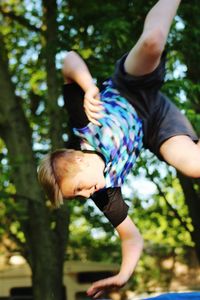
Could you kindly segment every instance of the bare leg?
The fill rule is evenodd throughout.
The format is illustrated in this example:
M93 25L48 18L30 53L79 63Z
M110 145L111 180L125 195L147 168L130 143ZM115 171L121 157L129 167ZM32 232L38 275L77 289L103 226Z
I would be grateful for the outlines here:
M166 141L161 145L160 152L163 157L168 163L187 176L195 178L200 178L200 140L196 145L190 138L190 137L183 135L179 135L181 136L176 136L171 138Z
M138 76L150 73L158 66L162 52L164 50L167 38L173 19L180 4L182 0L174 0L169 2L168 0L159 0L152 8L148 13L145 19L143 31L138 41L129 53L126 59L124 64L126 72L132 75Z

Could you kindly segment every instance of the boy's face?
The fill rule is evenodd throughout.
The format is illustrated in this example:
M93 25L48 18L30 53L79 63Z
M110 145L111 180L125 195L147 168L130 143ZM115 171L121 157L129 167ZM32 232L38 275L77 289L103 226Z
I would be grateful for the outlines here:
M78 163L80 168L80 169L75 176L70 179L68 178L63 178L60 185L61 191L64 197L68 198L81 197L88 198L95 192L105 187L105 180L102 166L101 163L98 167L98 161L96 166L94 163L95 162L91 160L87 157L83 157L83 159L82 157Z

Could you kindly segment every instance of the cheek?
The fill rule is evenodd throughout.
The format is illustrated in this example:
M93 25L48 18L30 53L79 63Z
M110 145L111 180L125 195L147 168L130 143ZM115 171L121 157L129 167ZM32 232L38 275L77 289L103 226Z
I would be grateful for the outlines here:
M103 185L104 181L104 177L102 173L101 175L101 173L97 171L96 174L96 178L95 176L96 182L94 183L97 183L101 185Z

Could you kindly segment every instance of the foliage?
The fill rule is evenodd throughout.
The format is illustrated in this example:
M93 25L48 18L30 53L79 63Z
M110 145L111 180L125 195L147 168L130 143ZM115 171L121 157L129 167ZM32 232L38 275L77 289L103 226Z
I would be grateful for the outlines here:
M52 147L52 140L50 134L52 127L49 110L51 105L48 94L48 71L46 63L50 50L47 46L44 2L38 0L32 1L7 0L0 3L0 32L3 37L8 54L10 77L15 88L15 97L22 107L31 130L34 157L38 160ZM58 85L62 86L61 71L62 59L66 50L74 49L79 52L87 62L95 78L100 82L109 76L113 70L115 60L128 50L137 39L142 30L144 17L148 9L157 1L135 1L127 0L118 2L110 0L102 5L102 1L87 1L87 5L82 5L82 1L78 0L68 1L57 1L57 22L58 36L55 61L56 65L55 75ZM153 157L146 152L138 163L138 169L132 174L136 177L128 180L127 186L133 187L135 179L150 180L154 182L154 192L145 196L135 189L129 197L125 195L130 207L130 213L144 236L146 253L139 266L135 284L139 284L140 273L147 269L147 275L155 269L155 278L159 280L159 272L157 256L163 257L180 251L184 245L191 247L194 243L191 238L192 226L180 184L176 177L175 171ZM169 51L168 56L166 84L163 90L187 115L190 119L198 133L200 132L199 95L199 66L196 62L200 52L198 38L200 31L198 14L199 8L197 1L189 2L185 1L173 26L168 43ZM119 241L112 228L102 217L91 202L84 203L74 202L69 204L69 209L72 213L71 217L70 236L65 259L98 260L120 261L120 248ZM0 236L3 242L6 235L17 245L15 249L25 255L25 238L22 223L31 216L26 215L22 201L14 183L13 172L13 166L8 157L7 148L2 138L0 142L0 215L1 219ZM63 143L68 139L68 131L67 114L64 110L61 95L61 89L58 88L58 94L55 100L59 118ZM55 229L55 212L48 210L51 220L49 230ZM195 189L199 196L199 185L195 184Z

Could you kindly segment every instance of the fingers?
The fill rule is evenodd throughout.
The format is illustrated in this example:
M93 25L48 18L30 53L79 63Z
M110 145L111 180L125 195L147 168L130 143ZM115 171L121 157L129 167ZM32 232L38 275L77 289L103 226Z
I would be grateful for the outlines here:
M102 112L104 109L102 104L101 101L98 100L93 98L85 98L84 101L84 108L87 116L90 121L96 125L100 126L101 125L98 121L98 119L102 118L104 116Z
M99 90L97 86L93 84L87 90L84 97L84 108L87 116L89 120L90 121L96 125L100 126L101 125L99 121L98 120L103 117L103 113L101 112L104 110L101 100L100 102L100 97Z
M99 293L103 294L105 288L104 284L104 280L99 280L101 281L98 281L92 284L92 285L88 290L87 292L88 296L93 297L94 297L95 300L99 295Z
M93 299L97 299L105 293L105 289L101 289L100 288L93 290L93 292L89 293L87 291L87 295L93 298Z
M104 108L102 102L99 100L98 99L85 97L84 100L84 108L85 106L91 109L92 111L97 112L102 111Z
M106 292L110 291L114 289L114 290L118 289L117 290L124 286L126 282L119 273L117 275L104 279L94 282L88 290L86 294L94 299L96 299Z
M99 297L103 295L104 291L100 291L96 293L93 297L94 299L98 299Z
M93 297L95 299L96 299L100 296L105 292L113 288L119 288L118 283L116 281L116 276L101 280L100 280L92 284L92 285L88 290L87 292L88 296Z
M101 123L96 120L97 119L91 118L87 115L89 121L93 123L94 125L101 126Z
M106 289L95 289L93 292L89 293L87 291L87 295L93 298L93 299L97 299L104 294L105 290Z

